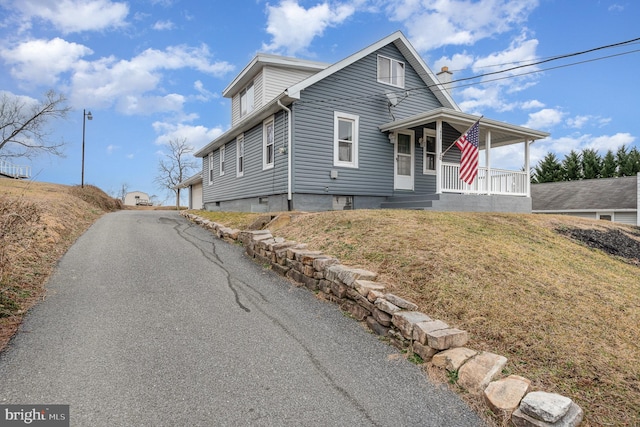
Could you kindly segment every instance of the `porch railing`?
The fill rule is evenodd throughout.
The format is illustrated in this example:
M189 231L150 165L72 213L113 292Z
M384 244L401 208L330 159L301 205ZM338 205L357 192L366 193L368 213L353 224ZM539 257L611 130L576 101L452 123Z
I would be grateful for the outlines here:
M31 172L31 166L18 166L4 160L0 160L0 174L6 176L14 178L23 179L30 178Z
M490 168L490 174L487 167L479 167L478 175L473 184L469 185L459 179L459 174L460 164L446 163L442 162L442 170L441 191L444 193L461 193L484 194L506 195L517 196L528 196L528 173L520 171L513 171Z

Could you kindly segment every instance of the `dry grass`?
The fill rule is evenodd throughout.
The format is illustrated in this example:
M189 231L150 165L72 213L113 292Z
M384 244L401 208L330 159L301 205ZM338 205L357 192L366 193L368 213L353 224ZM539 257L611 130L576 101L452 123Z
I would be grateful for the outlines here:
M0 179L0 350L4 347L17 328L25 311L39 299L45 296L44 284L58 261L72 243L104 212L119 209L119 203L94 186L70 187L62 185L5 179Z
M358 210L309 214L296 217L291 223L271 232L288 239L308 243L309 247L337 257L342 263L377 271L381 282L387 283L396 293L416 302L424 313L471 332L470 347L502 354L509 359L507 371L531 379L535 389L559 393L575 400L586 412L585 425L640 425L640 271L638 266L571 240L556 231L574 228L594 228L637 233L637 229L563 216L447 213L415 211L377 211ZM212 220L225 224L226 214L209 213ZM245 214L244 227L254 222L259 214ZM242 214L234 214L234 227L242 228Z
M282 222L268 226L274 234L301 242L339 258L342 263L377 271L394 292L419 304L421 311L471 333L470 347L495 352L509 357L508 372L531 378L535 388L570 396L586 410L585 425L640 425L640 279L638 266L576 242L557 232L577 228L606 230L619 230L637 240L637 229L568 217L494 214L472 214L411 211L375 211L359 210L296 215L288 225ZM105 211L118 208L117 203L93 186L78 187L0 179L0 202L11 215L18 212L27 220L31 211L39 220L22 231L26 240L11 240L5 229L0 254L12 260L3 267L0 288L15 305L9 304L10 315L0 318L0 349L6 342L26 309L44 295L43 285L58 260L72 243ZM273 215L210 212L202 215L233 228L248 229L267 223Z

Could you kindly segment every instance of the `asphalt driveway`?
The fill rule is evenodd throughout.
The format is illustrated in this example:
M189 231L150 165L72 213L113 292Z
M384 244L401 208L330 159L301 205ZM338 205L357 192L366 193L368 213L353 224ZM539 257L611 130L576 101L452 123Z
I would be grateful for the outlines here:
M336 306L317 300L312 293L289 282L245 257L242 247L222 241L171 211L123 211L105 215L70 248L47 285L47 298L29 312L19 332L0 357L0 404L69 404L72 426L272 426L293 425L316 426L477 426L483 423L457 396L445 387L430 383L423 372L352 319L344 316Z

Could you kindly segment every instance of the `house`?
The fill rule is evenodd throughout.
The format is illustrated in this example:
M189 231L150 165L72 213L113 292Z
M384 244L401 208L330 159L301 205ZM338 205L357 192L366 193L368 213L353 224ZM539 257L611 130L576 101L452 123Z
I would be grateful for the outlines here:
M179 183L174 189L189 189L189 200L188 205L189 209L194 209L203 210L203 186L202 173L198 171L198 173Z
M148 195L149 194L139 191L132 191L134 192L129 192L125 195L124 199L123 204L129 206L151 206L152 204Z
M449 71L442 69L443 82L431 71L401 32L397 32L336 63L330 64L272 55L258 54L231 82L222 93L231 100L231 128L194 154L202 160L203 193L202 200L205 210L246 211L327 210L395 207L446 210L530 212L529 146L533 141L548 137L547 133L484 118L480 122L480 148L484 153L485 166L481 167L472 186L459 180L460 152L452 143L480 118L461 111L447 91ZM492 168L491 150L511 144L521 144L521 160L525 171L511 171Z
M640 218L638 214L640 206L640 174L636 176L607 178L532 184L531 189L533 213L560 214L577 216L585 218L605 220L637 226L640 226Z

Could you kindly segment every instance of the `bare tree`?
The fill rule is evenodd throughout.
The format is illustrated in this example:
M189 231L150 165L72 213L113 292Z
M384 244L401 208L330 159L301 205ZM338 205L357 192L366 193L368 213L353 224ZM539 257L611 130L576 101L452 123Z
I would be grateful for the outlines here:
M31 158L41 153L46 153L61 156L64 142L55 142L50 139L50 131L47 125L51 119L65 118L71 108L65 105L67 99L62 95L50 89L41 101L35 102L29 98L3 92L0 96L0 157L22 157Z
M117 199L118 197L124 204L126 194L128 193L128 185L127 183L123 183L117 195Z
M176 196L176 209L180 208L180 189L175 186L190 176L191 173L196 169L198 165L194 158L190 155L194 150L192 146L187 144L187 138L176 138L171 140L165 145L169 151L164 154L164 158L160 159L158 168L159 174L155 177L155 182L162 187L174 192Z

